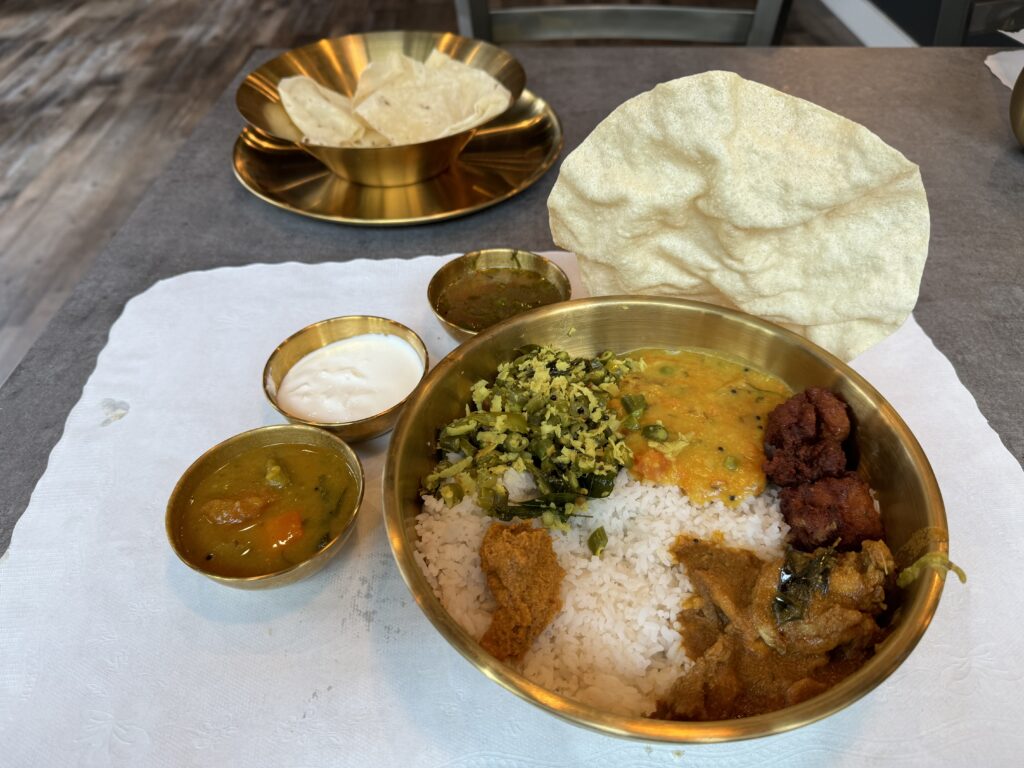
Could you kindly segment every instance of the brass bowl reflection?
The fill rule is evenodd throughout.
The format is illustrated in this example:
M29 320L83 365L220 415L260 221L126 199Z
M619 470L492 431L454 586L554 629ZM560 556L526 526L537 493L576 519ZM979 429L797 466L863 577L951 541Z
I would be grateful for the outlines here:
M236 93L236 107L252 127L270 137L292 143L318 159L336 175L364 185L389 187L408 185L436 176L450 165L481 126L477 126L453 135L417 144L374 148L326 147L306 144L301 133L288 117L280 102L277 86L282 78L304 74L326 87L351 97L355 92L360 73L371 62L397 52L423 62L435 48L458 61L488 73L511 92L509 107L515 104L525 85L525 74L519 62L508 52L491 44L448 33L402 31L384 31L326 39L288 52L264 64L246 77Z
M485 269L518 269L538 274L559 293L559 301L565 301L571 298L571 284L564 271L552 261L538 254L518 249L499 248L472 251L448 262L437 271L428 285L428 301L435 316L452 337L461 342L475 335L479 332L456 322L442 311L439 304L444 291L477 271ZM501 296L496 292L493 298L498 300Z
M1013 132L1021 146L1024 147L1024 70L1022 70L1017 79L1011 95L1010 108L1010 119Z
M280 406L277 397L278 389L288 371L302 358L315 350L341 340L366 334L380 334L393 335L406 341L421 359L423 367L421 378L429 368L429 355L423 341L414 331L397 321L374 316L352 315L323 320L305 327L283 341L270 355L263 371L264 393L273 407L292 423L308 425L327 430L350 442L358 442L384 434L392 429L408 397L380 412L359 420L344 422L316 422L291 414Z
M166 535L174 552L185 565L217 583L236 588L250 590L264 589L282 586L304 579L322 569L340 550L351 532L363 498L364 474L360 461L350 446L340 439L320 429L298 425L275 425L254 429L234 436L218 444L199 457L184 473L176 485L167 504L165 520ZM272 445L311 445L331 451L345 461L357 483L356 503L350 516L337 536L306 560L277 571L250 577L233 577L218 575L207 570L205 561L191 559L182 543L184 514L199 484L207 477L235 457L254 449Z
M570 354L591 356L607 349L622 353L642 347L704 348L739 357L785 380L795 391L811 386L827 387L841 394L849 404L856 424L860 469L879 496L889 546L895 552L924 527L947 532L944 508L935 477L918 442L897 413L866 380L834 356L792 332L739 312L687 300L651 297L601 297L556 304L513 318L463 343L436 366L407 405L393 435L384 474L383 503L390 544L402 576L424 613L449 643L486 676L527 701L576 724L618 736L670 742L715 742L752 738L785 731L822 719L859 699L885 680L905 659L923 635L938 605L944 579L930 571L903 592L898 624L874 656L855 674L807 702L771 713L725 721L705 722L672 722L613 714L545 690L489 655L442 607L413 556L416 544L415 517L421 511L420 480L434 468L439 427L462 414L474 382L494 376L497 365L512 358L515 349L526 344L550 345L567 350ZM930 543L925 551L948 551L944 543Z

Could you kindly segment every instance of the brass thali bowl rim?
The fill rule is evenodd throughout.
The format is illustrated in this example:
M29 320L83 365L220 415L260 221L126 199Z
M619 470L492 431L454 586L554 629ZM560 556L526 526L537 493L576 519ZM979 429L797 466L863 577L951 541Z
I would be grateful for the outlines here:
M429 351L421 336L413 329L394 319L376 315L353 314L327 318L309 324L292 333L275 347L268 357L262 372L262 383L264 396L273 408L292 424L314 427L331 433L344 441L359 442L375 438L392 430L394 420L423 382L430 369ZM386 409L358 420L338 422L322 422L306 419L291 413L279 405L276 394L276 384L272 393L270 385L273 365L283 352L306 336L315 335L317 331L337 325L357 325L361 323L380 324L397 332L389 330L360 330L335 337L306 354L335 342L363 335L378 333L396 336L410 345L421 360L422 368L416 387L403 399ZM375 421L385 428L360 436L362 430L370 426Z
M362 505L366 483L363 465L354 449L345 441L332 433L310 426L289 423L257 427L233 435L213 445L196 458L181 475L169 497L165 509L165 532L171 549L181 562L194 571L217 583L234 588L249 590L272 588L293 583L317 572L338 554L354 528ZM186 556L179 546L175 531L180 515L181 495L194 479L196 474L219 454L228 452L237 445L249 443L253 448L269 445L318 445L330 448L345 461L357 483L357 493L353 511L341 531L327 545L304 560L277 571L245 577L224 576L210 572ZM204 472L204 476L217 468L213 467ZM309 439L295 440L296 435Z
M478 269L477 264L481 259L508 260L508 263L485 265L486 269L519 269L537 274L558 291L560 303L572 298L572 287L570 279L562 268L552 260L538 253L520 248L502 247L474 249L444 263L432 276L427 287L427 299L433 315L453 338L462 341L477 335L485 330L476 331L454 322L440 312L439 301L444 290Z
M293 204L288 201L272 195L249 174L244 173L241 169L248 167L247 157L252 153L266 152L256 148L245 137L250 134L261 134L260 130L250 126L244 127L234 143L232 170L237 181L251 194L276 208L305 217L351 226L380 227L400 227L434 223L465 216L484 210L510 199L530 188L554 166L564 149L565 139L560 118L548 102L525 87L515 106L521 103L537 105L551 125L555 138L544 156L519 183L477 203L463 207L452 207L431 214L393 217L355 217L316 211ZM321 178L334 176L328 168L290 141L286 143L274 151L300 153L322 168ZM466 155L476 141L486 136L488 129L477 131L460 155L453 161L452 166L464 165ZM389 188L412 191L436 183L438 179L452 172L447 169L436 177L402 187ZM348 182L357 190L369 190L374 188ZM472 164L487 167L485 163L475 162Z
M539 319L571 314L599 305L664 307L666 311L686 311L710 314L773 335L809 353L834 370L876 405L888 426L894 430L911 459L925 493L928 525L940 528L948 537L948 525L941 493L933 471L916 437L889 402L862 376L833 355L790 330L739 311L695 301L663 297L609 296L582 299L550 305L510 318L469 339L438 363L424 380L397 423L389 447L382 485L385 523L392 552L406 586L428 619L453 648L487 677L520 698L564 720L584 728L624 738L674 743L711 743L752 739L782 733L816 722L851 705L885 681L911 653L925 633L937 609L945 579L931 569L908 590L899 623L878 650L857 672L820 694L800 704L764 714L731 720L700 722L669 721L615 715L546 690L490 656L449 615L434 594L413 555L416 542L406 539L402 511L404 500L399 498L398 458L420 403L449 372L454 371L463 359L513 327L525 328ZM948 542L931 542L930 551L948 552Z

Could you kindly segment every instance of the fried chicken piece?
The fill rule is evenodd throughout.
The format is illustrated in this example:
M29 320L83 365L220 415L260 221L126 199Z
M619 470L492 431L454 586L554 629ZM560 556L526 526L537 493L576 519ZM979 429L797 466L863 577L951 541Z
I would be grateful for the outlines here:
M837 548L841 550L855 550L865 540L880 539L884 537L882 521L867 483L855 473L849 472L839 477L826 477L811 483L782 489L780 495L781 512L791 529L790 538L798 548L809 550L839 541Z
M769 414L765 434L765 453L767 458L763 467L768 479L780 486L792 486L842 474L846 468L846 457L841 444L849 436L851 427L846 403L830 391L818 388L808 388L778 406Z
M488 585L498 604L490 625L480 641L483 648L502 661L521 658L562 607L560 589L565 573L559 564L553 549L549 532L543 528L535 528L527 521L508 526L494 522L486 532L480 551L481 563Z

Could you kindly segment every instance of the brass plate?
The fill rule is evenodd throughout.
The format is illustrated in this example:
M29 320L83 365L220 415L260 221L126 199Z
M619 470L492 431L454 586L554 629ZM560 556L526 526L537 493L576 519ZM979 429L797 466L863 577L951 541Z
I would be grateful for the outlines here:
M402 187L371 187L351 183L331 173L326 167L293 144L278 140L247 126L235 142L233 164L235 175L249 191L272 205L309 217L356 225L405 225L439 221L472 213L512 197L535 183L556 161L564 142L560 120L547 102L525 89L514 106L476 133L452 166L432 179Z
M857 431L858 471L868 479L881 504L887 542L894 553L925 527L948 535L944 505L934 474L918 442L895 410L865 379L833 355L792 332L744 313L698 302L660 297L610 296L553 304L512 318L481 333L456 348L430 372L407 403L392 436L383 478L383 509L390 545L401 574L418 605L440 634L482 674L523 699L573 723L616 736L679 743L735 741L783 732L817 721L844 708L874 689L900 666L924 634L939 603L945 578L931 570L900 594L898 624L873 657L856 672L823 693L797 705L766 714L723 721L677 722L618 715L548 691L493 658L451 617L438 600L414 556L416 540L415 517L421 511L420 480L434 468L437 429L460 414L475 381L493 376L499 363L513 358L515 349L528 344L554 345L574 355L593 355L607 349L622 353L642 347L705 348L741 358L785 380L795 391L816 385L837 391L850 406ZM928 542L928 551L948 552L945 540Z

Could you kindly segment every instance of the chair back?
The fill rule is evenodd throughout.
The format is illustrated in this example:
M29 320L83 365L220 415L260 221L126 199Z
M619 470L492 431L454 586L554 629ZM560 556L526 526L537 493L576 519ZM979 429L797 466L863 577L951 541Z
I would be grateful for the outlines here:
M763 45L773 44L785 0L758 0L752 9L717 8L699 6L607 5L544 6L490 9L488 0L455 0L460 35L499 43L588 39L625 39Z

